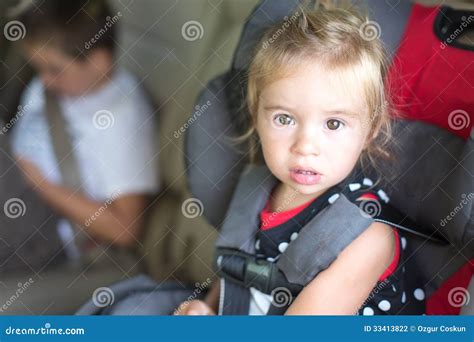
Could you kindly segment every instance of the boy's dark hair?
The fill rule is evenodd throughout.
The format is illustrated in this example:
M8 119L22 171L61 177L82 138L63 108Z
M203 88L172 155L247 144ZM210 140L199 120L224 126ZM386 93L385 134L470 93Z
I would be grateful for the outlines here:
M116 23L123 15L119 12L113 14L106 0L35 0L30 7L18 15L17 19L25 25L26 29L25 43L45 43L50 41L63 52L72 58L84 59L91 50L98 48L105 48L113 54L115 49L116 33Z

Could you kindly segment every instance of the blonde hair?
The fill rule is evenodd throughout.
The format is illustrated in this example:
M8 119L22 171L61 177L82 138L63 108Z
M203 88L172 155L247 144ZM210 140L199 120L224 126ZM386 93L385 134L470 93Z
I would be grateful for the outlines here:
M369 21L364 17L352 10L324 6L311 10L300 8L280 23L268 30L258 45L249 69L247 91L247 104L250 115L250 126L242 138L251 140L250 147L259 146L256 131L256 122L260 93L266 85L290 72L292 68L307 61L316 61L329 70L344 72L343 77L350 77L360 82L364 92L369 115L369 141L360 159L363 164L365 156L374 167L378 158L388 158L389 154L385 147L391 138L390 111L389 99L386 93L385 80L388 65L384 48L378 38L380 27L374 22ZM258 151L254 149L251 153L253 163ZM376 134L377 138L371 138Z

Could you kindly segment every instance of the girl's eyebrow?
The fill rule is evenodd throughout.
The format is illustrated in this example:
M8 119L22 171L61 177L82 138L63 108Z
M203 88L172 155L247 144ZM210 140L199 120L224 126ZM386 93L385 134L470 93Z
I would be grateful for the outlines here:
M331 110L329 111L325 111L325 114L330 115L343 115L356 118L359 118L360 116L358 113L350 111L351 110Z
M269 105L264 107L264 110L268 111L273 110L283 110L289 112L293 112L295 110L294 108L286 107L282 105Z

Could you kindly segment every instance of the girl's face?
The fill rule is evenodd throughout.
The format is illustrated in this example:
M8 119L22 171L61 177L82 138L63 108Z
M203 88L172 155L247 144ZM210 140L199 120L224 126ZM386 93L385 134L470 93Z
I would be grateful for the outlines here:
M364 99L363 87L356 83L349 84L336 74L316 63L312 63L296 69L287 76L270 83L262 90L259 102L257 117L257 131L260 137L265 161L274 176L282 182L281 186L312 198L316 197L347 177L354 167L365 146L369 129L368 120L369 115Z

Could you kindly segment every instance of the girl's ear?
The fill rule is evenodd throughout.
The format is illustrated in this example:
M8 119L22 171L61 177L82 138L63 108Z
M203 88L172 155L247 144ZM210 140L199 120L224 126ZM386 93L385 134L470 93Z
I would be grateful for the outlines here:
M258 124L258 112L256 113L251 115L250 118L251 122L250 123L253 130L257 137L259 137Z
M374 128L371 127L370 131L365 144L364 149L367 149L370 144L377 138L380 132L381 128L381 120L379 120L379 121ZM368 124L373 125L373 121Z
M376 139L382 130L382 126L384 122L384 116L389 115L387 111L388 109L388 102L384 101L382 105L377 106L373 113L370 116L368 125L370 126L369 135L366 142L365 147L366 148Z

